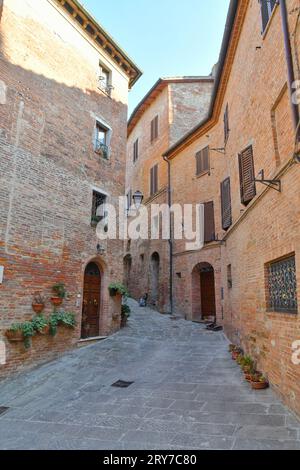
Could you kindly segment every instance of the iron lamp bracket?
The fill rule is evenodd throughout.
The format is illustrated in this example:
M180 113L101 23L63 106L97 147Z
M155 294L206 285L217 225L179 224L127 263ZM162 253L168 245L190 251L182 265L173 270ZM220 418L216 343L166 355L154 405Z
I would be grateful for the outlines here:
M265 178L264 170L261 170L259 173L258 177L254 179L254 182L263 184L268 187L275 190L280 193L282 192L282 185L281 180L275 179L272 180L266 179Z

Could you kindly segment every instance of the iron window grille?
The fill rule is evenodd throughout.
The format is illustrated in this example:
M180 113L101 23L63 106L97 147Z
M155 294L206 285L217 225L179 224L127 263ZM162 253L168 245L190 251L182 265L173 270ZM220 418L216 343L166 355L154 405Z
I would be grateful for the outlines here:
M290 257L277 261L273 262L268 265L267 272L268 279L267 280L267 307L268 311L298 314L297 291L296 267L295 256L290 256Z
M93 190L92 208L91 223L92 225L96 225L106 217L107 215L105 208L105 204L107 199L107 196L103 194Z
M106 159L109 159L109 147L107 144L108 130L103 127L98 123L97 122L96 129L95 148L95 152L99 154L101 156Z

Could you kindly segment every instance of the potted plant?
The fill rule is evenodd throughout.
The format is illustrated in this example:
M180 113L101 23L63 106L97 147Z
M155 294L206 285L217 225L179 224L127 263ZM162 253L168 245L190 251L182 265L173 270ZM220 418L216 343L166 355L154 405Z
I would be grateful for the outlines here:
M66 291L65 284L63 283L56 283L52 288L52 290L55 294L56 295L51 298L51 301L55 307L60 306L65 298L66 296Z
M45 307L45 300L40 293L36 293L34 296L32 304L33 311L37 314L38 314L42 313Z
M18 342L23 341L24 343L25 349L29 349L31 346L31 339L36 333L36 332L31 321L28 322L20 323L13 324L9 330L6 333L7 338L12 342Z
M75 314L68 312L63 311L59 312L53 312L49 319L50 333L54 337L57 333L57 328L60 326L65 326L69 328L75 328L76 325Z
M111 283L109 286L109 292L111 297L115 297L117 294L128 297L128 295L129 295L126 287L121 283L115 282L117 283Z
M33 327L36 332L42 335L46 335L49 333L49 329L50 329L48 320L43 316L41 315L37 315L32 321Z
M242 349L236 346L233 350L232 353L232 359L236 361L238 358L243 352L244 351L240 350Z
M229 352L232 353L236 347L236 345L232 344L230 344L229 347Z
M130 318L131 310L129 306L125 304L126 305L122 305L121 312L121 328L122 328L126 327L129 316Z
M252 388L256 390L260 390L265 389L269 387L269 383L265 376L262 374L258 372L252 376L251 384Z

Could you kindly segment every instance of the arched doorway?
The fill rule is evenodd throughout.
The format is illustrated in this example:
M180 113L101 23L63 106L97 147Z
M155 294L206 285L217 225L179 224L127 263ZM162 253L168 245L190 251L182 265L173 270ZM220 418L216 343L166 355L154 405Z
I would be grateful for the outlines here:
M160 262L160 258L159 254L156 252L152 254L150 262L150 277L151 275L150 284L151 288L150 295L150 303L154 306L158 306L159 300L159 278Z
M199 263L194 269L192 273L192 310L193 320L210 320L214 321L216 317L216 309L215 286L215 277L214 268L208 263Z
M128 255L126 255L123 261L124 267L124 283L128 290L129 288L130 290L130 281L132 265L132 257L129 253Z
M82 315L82 322L81 335L82 339L85 339L99 336L100 324L101 293L101 273L99 267L95 262L92 262L87 265L84 276L83 308Z

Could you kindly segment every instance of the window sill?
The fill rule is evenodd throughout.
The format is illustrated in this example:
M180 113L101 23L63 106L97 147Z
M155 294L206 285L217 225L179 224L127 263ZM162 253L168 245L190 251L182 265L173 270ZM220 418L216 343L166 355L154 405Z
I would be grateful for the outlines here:
M266 26L264 31L262 31L262 38L264 41L266 37L270 28L272 22L276 11L277 11L277 8L279 5L277 2L275 6L273 9L272 13Z
M198 179L206 175L210 176L210 170L208 170L206 171L201 173L197 175L196 176L197 180Z
M269 315L277 315L275 316L282 315L288 315L290 317L294 317L292 318L298 319L298 312L285 311L281 310L283 311L266 310L266 313Z

